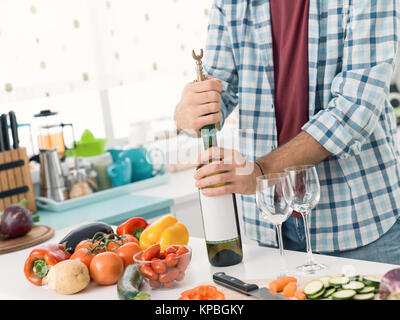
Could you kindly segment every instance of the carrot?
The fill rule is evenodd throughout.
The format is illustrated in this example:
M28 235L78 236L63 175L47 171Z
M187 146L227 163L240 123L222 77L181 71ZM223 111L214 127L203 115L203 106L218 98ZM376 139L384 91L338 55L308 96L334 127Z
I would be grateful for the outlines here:
M296 291L294 295L295 298L297 298L297 300L306 300L306 296L303 291L304 290L296 290Z
M293 297L297 289L297 283L295 282L290 282L284 287L283 292L284 296L289 297Z
M275 292L281 292L288 283L293 282L297 283L297 279L293 277L289 276L284 276L286 277L281 277L274 280L269 283L269 287L270 291Z

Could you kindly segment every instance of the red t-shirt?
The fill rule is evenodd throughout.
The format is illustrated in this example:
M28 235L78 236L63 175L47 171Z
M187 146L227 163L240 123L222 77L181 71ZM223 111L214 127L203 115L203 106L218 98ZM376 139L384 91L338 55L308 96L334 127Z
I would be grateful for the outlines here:
M272 25L273 48L274 70L274 99L278 141L278 145L282 145L294 137L300 132L303 125L309 121L309 83L308 60L308 30L309 0L270 0L270 9ZM294 211L292 216L301 218L300 214Z

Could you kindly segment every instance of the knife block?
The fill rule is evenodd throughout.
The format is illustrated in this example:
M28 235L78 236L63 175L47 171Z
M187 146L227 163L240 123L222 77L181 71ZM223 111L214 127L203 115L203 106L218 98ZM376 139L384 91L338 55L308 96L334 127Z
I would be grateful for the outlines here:
M0 211L2 211L11 204L16 204L25 198L27 200L26 207L33 213L37 211L34 192L31 175L29 167L29 162L25 148L20 148L12 150L0 152Z

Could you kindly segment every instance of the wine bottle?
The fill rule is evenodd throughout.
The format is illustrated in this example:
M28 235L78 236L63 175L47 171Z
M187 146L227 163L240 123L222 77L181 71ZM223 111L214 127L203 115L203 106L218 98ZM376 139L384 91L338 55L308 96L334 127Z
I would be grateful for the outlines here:
M209 261L211 265L219 267L235 265L241 262L243 258L242 244L238 216L237 206L235 194L230 194L213 197L207 197L202 195L201 190L199 190L199 194L202 217L203 227ZM217 129L215 125L207 125L201 129L201 136L203 141L204 151L212 147L217 147ZM203 81L205 78L202 72L201 64L202 52L197 57L193 51L193 56L197 63L197 81ZM224 183L207 187L208 188L215 188L224 185ZM219 161L221 159L211 159L208 163L215 161ZM200 167L205 166L203 163Z

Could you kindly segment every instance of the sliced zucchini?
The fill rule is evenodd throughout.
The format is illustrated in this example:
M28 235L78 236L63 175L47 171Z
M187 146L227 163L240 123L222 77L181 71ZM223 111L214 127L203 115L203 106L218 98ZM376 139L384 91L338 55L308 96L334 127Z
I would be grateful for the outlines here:
M360 275L357 275L349 277L350 281L362 281L362 278L364 278Z
M321 292L317 292L317 293L313 295L307 296L308 299L320 299L320 298L322 299L326 290L325 288L321 288L323 289L319 291Z
M348 277L342 276L338 276L330 278L329 282L331 286L338 287L340 287L346 284L350 281Z
M323 297L326 298L328 298L338 289L334 288L329 288L331 289L327 289L324 294Z
M360 294L356 294L353 298L355 300L373 300L375 296L375 294L373 293L363 293L365 294L358 293Z
M361 294L370 293L374 293L375 289L375 287L369 286L365 286L365 287L357 293Z
M357 293L355 290L349 289L343 289L345 290L341 290L337 291L331 295L332 299L335 300L348 300L354 297Z
M365 286L365 284L361 282L357 281L350 281L350 282L342 286L343 289L352 289L358 292L358 291L362 290Z
M379 288L380 284L380 280L377 277L373 276L364 276L363 279L363 283L367 286L372 286L376 288Z
M329 280L332 278L329 276L324 276L318 279L318 280L322 282L325 288L327 288L331 286L329 282Z
M307 296L312 296L318 293L320 293L320 291L324 289L324 285L322 281L318 280L313 280L306 284L303 290L303 291L306 295Z

